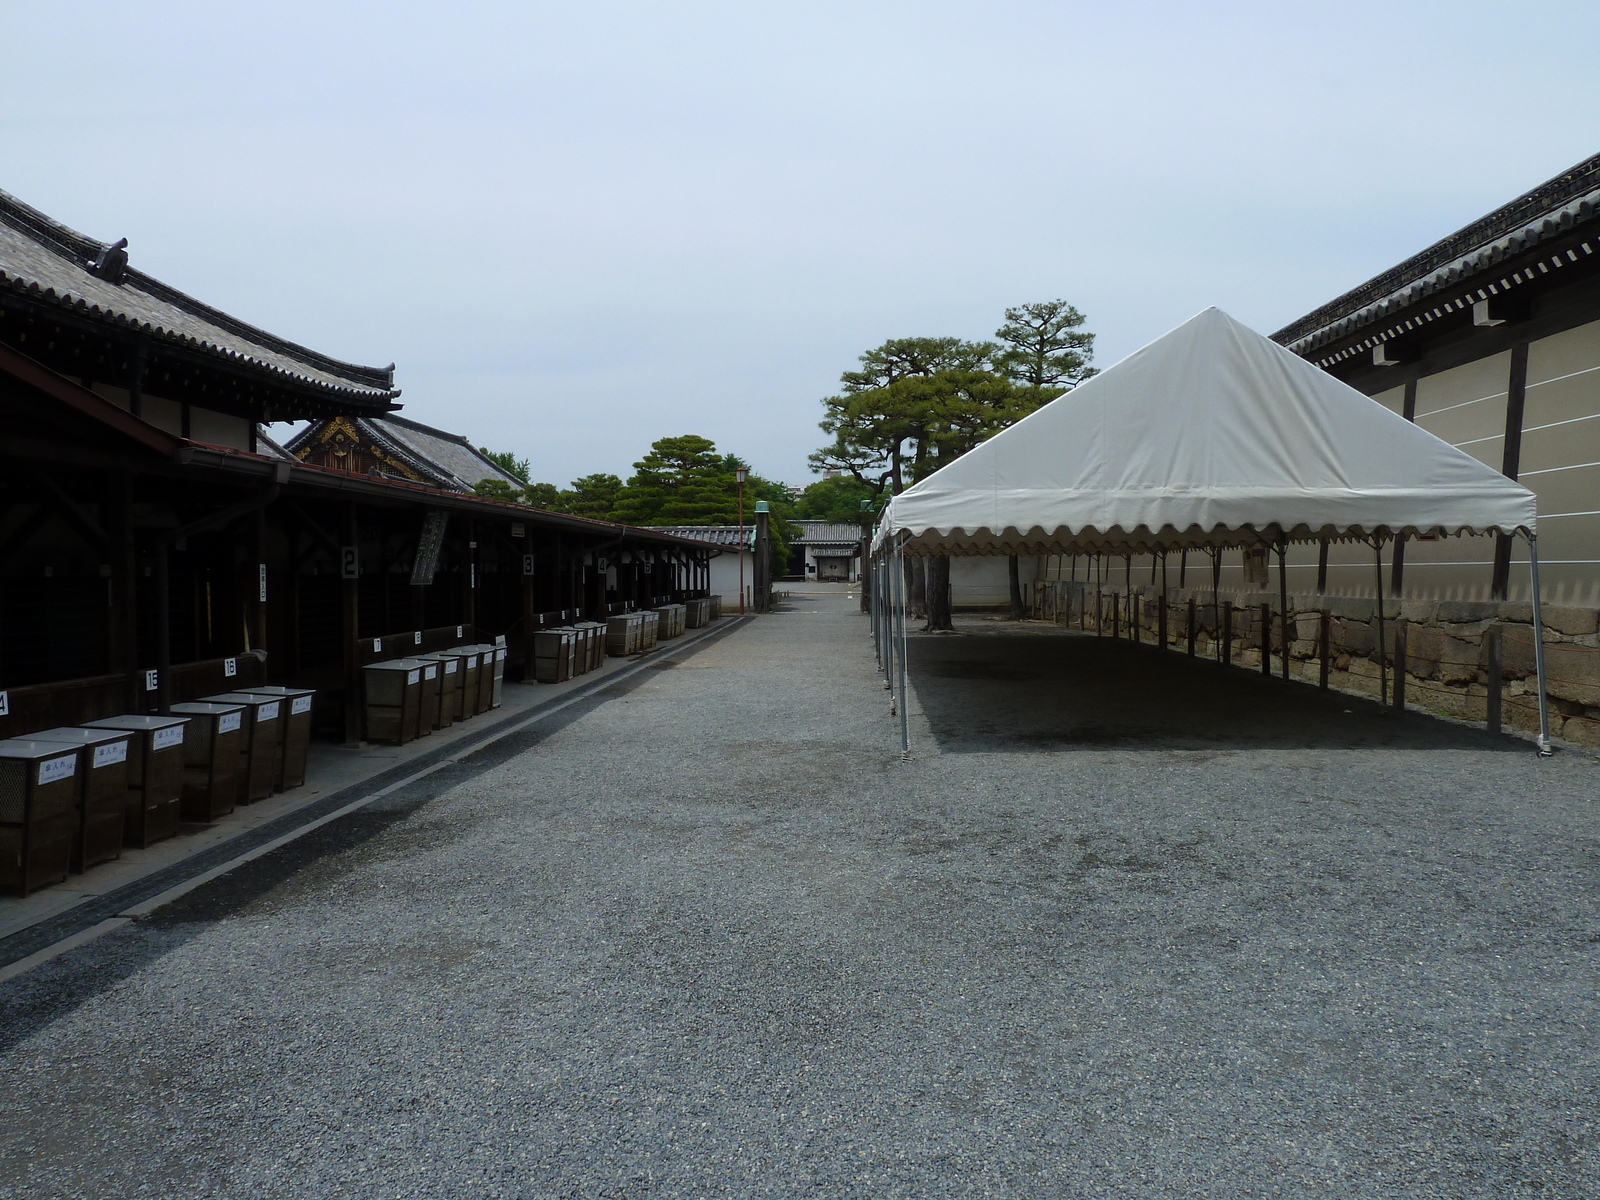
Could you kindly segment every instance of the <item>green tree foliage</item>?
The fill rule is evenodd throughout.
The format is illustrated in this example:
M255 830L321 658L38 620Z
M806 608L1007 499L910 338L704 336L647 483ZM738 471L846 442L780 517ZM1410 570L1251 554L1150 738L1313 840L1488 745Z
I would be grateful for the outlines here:
M733 523L738 488L728 456L718 454L713 441L692 434L660 439L652 444L650 452L634 464L635 470L613 511L613 519L636 525L712 525Z
M521 500L521 492L502 479L484 479L475 485L473 493L477 496L510 502L517 502Z
M1097 373L1089 364L1093 351L1094 334L1080 330L1086 319L1072 304L1059 300L1032 303L1004 310L1005 322L995 334L1005 345L994 358L995 369L1015 381L1037 388L1055 389L1060 395Z
M574 480L569 489L560 492L560 511L595 519L608 520L621 519L614 515L619 504L625 486L618 476L607 473L595 473Z
M814 470L840 469L873 494L895 493L942 467L1088 377L1093 335L1082 332L1083 316L1061 300L1006 309L1006 322L997 333L1003 344L946 338L897 338L861 355L859 368L841 375L842 394L825 399L822 428L833 440L809 457ZM948 562L939 559L929 565L929 628L948 628Z
M806 488L794 506L795 519L820 520L841 523L858 523L865 517L860 504L864 500L874 505L878 494L872 487L851 475L841 474L815 481Z
M511 451L492 451L485 447L480 447L479 452L490 461L525 484L529 482L530 461L526 458L517 458Z
M553 484L542 482L527 484L523 491L522 502L529 505L546 511L557 512L565 511L562 492Z

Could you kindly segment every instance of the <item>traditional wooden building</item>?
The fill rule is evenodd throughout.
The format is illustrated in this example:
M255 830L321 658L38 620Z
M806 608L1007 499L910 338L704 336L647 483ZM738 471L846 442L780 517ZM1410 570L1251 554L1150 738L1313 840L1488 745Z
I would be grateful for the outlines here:
M171 702L225 689L230 667L254 682L296 683L319 688L325 731L354 738L361 665L412 648L505 638L517 667L529 632L543 623L705 593L711 547L671 534L552 514L473 496L435 479L337 469L299 461L260 432L260 422L293 420L371 422L397 407L392 368L348 364L268 334L173 289L130 266L126 244L91 240L0 192L0 737L120 712L158 711Z
M1559 604L1600 605L1600 155L1595 155L1297 320L1275 334L1274 339L1438 436L1529 487L1538 495L1540 555L1545 595ZM1526 546L1506 538L1485 536L1408 542L1393 552L1385 590L1421 598L1476 600L1527 595ZM1326 590L1370 594L1374 584L1370 550L1333 546L1320 573ZM1294 557L1293 589L1319 591L1317 554L1302 548Z
M471 445L467 438L393 414L382 416L339 416L315 422L286 442L285 451L299 461L367 476L421 484L446 490L469 493L486 480L502 483L517 491L523 484Z

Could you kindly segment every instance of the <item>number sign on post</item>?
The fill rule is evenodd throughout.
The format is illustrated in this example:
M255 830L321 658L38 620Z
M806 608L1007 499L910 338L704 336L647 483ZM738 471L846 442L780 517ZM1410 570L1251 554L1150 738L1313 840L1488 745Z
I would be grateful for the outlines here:
M341 549L341 577L346 580L354 580L359 578L359 551L357 546L346 546Z

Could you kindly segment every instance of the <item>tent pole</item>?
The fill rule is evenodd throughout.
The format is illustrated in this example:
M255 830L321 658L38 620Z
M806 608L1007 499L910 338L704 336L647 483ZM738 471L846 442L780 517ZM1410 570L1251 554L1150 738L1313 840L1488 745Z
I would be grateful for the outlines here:
M1282 630L1281 665L1281 676L1284 681L1288 681L1290 674L1290 639L1289 624L1290 618L1286 577L1286 561L1287 539L1281 539L1279 545L1280 606Z
M898 714L898 695L896 691L895 658L897 647L895 636L895 617L904 588L904 578L899 572L899 558L897 546L885 546L884 566L887 588L884 616L885 664L885 688L890 691L891 705L891 717Z
M1383 707L1387 702L1387 660L1385 639L1382 566L1382 534L1374 536L1373 543L1375 551L1377 648L1380 682L1379 704Z
M907 624L903 604L900 620L899 673L899 695L900 699L899 712L901 726L902 758L909 759L909 707L907 689ZM899 549L903 559L903 543Z
M1537 535L1533 533L1526 534L1530 549L1530 565L1532 596L1532 614L1538 707L1540 724L1540 732L1536 742L1537 751L1540 757L1550 757L1553 753L1550 735L1541 603Z
M1219 595L1221 563L1221 547L1209 547L1213 561L1212 566L1213 615L1214 635L1220 639L1221 615ZM1223 650L1219 639L1215 647L1217 661L1223 661Z

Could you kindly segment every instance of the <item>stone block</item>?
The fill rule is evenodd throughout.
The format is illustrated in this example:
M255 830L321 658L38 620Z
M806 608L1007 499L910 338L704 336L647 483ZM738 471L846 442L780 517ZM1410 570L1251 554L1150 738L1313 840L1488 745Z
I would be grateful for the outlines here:
M1317 657L1318 643L1314 640L1296 640L1291 643L1290 651L1292 659L1311 659Z
M1410 622L1426 625L1431 625L1436 619L1437 610L1439 606L1437 601L1407 599L1402 601L1399 613L1400 619Z
M1582 636L1596 633L1600 621L1600 612L1586 608L1547 605L1542 607L1541 618L1546 627L1568 636Z
M1561 726L1560 736L1569 742L1590 747L1600 746L1600 720L1585 716L1574 716L1568 718Z
M1439 601L1432 620L1439 623L1469 623L1493 619L1498 615L1497 611L1498 605L1492 602L1466 601Z
M1497 605L1495 617L1500 620L1524 624L1532 624L1532 612L1531 603L1524 601L1517 602L1503 602Z
M1376 616L1376 605L1372 599L1356 597L1337 597L1328 599L1328 610L1332 616L1347 621L1365 622L1374 620Z
M1546 688L1550 696L1584 705L1600 705L1600 649L1569 644L1552 644L1546 643ZM1530 644L1526 649L1529 660L1532 649Z
M1300 641L1316 641L1320 635L1320 614L1315 612L1309 613L1302 612L1294 617L1295 638Z
M1377 643L1375 629L1359 623L1341 622L1334 625L1333 634L1334 642L1346 653L1353 655L1371 655Z

